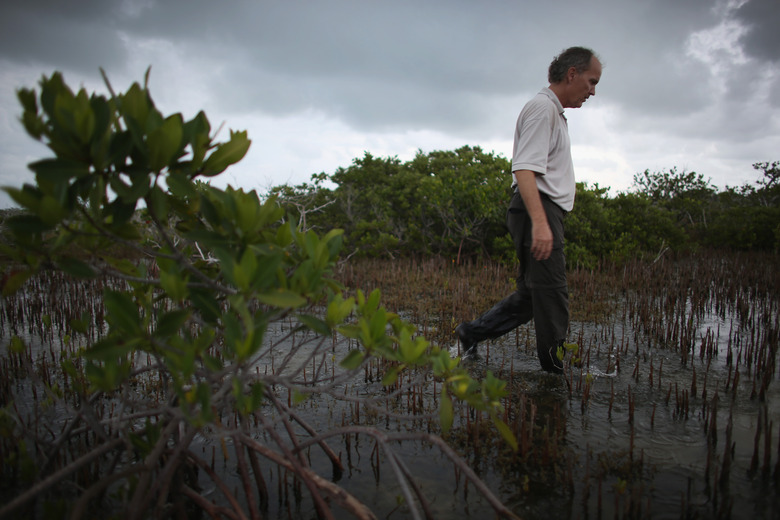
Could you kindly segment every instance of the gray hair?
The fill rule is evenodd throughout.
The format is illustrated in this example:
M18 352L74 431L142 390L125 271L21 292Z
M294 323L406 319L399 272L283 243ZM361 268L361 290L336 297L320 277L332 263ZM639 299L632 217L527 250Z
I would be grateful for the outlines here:
M548 81L552 84L558 83L564 80L567 72L573 66L577 72L581 73L589 69L591 60L596 54L591 50L584 47L570 47L554 58L549 67L548 72Z

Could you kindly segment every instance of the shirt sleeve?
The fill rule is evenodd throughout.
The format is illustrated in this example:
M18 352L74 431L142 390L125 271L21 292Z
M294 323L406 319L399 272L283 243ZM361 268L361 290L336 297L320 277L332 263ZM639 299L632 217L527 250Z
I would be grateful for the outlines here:
M521 112L516 125L512 165L512 171L523 170L531 170L538 174L543 175L547 173L552 127L550 119L550 110L546 110L544 106L530 106Z

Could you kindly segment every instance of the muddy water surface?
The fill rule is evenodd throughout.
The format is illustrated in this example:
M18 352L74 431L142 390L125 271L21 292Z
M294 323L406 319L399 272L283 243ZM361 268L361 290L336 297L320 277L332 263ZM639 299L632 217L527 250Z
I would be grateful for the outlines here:
M780 514L778 449L780 445L780 394L777 364L779 313L777 273L743 257L731 258L726 266L720 257L705 256L647 267L639 265L607 273L573 273L570 284L573 314L570 339L579 345L579 353L567 355L566 377L547 375L538 370L532 327L526 325L498 340L480 345L480 357L464 363L476 379L490 371L508 382L504 419L520 442L518 451L509 450L486 419L461 407L448 441L502 501L523 518L777 518ZM367 272L384 273L394 279L370 278L357 270L344 274L346 287L382 287L386 304L417 324L432 343L460 354L451 329L511 287L511 272L492 266L471 266L469 272L434 263L413 263L400 266L365 265ZM103 311L91 296L52 297L50 287L36 286L12 301L3 300L2 334L3 406L13 403L22 414L35 414L40 400L30 379L18 372L9 353L9 340L15 334L24 338L40 371L47 363L56 363L62 351L74 354L77 350L64 333L66 321L87 312L94 317ZM321 394L299 403L298 410L319 432L357 424L380 428L390 433L437 432L437 383L423 373L408 391L387 402L379 366L371 366L337 389L341 394L376 399L377 405L400 415L416 415L415 420L387 419L352 402ZM393 446L429 501L428 507L434 518L492 518L492 507L437 447L406 441ZM409 518L398 482L377 444L368 436L350 435L332 438L332 446L346 466L343 474L331 477L370 506L380 518ZM315 509L305 493L283 472L270 466L263 471L271 493L266 518L313 518ZM238 490L240 481L230 446L204 433L194 447ZM288 332L282 324L268 331L268 340L275 345L256 364L261 373L275 372L287 359L288 343L276 341ZM339 370L328 358L338 359L354 344L335 342L325 355L324 370ZM330 462L314 448L307 453L311 466L324 475L331 475ZM201 477L203 495L219 501L219 493L209 479ZM45 416L56 425L67 420L67 410L48 409ZM92 331L96 338L100 332L100 320L94 319ZM409 292L399 294L393 283ZM305 359L305 348L295 354Z

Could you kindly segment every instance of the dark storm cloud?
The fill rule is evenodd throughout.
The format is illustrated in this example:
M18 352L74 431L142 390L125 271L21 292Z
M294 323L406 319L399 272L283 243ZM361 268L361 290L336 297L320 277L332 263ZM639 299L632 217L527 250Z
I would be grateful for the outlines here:
M126 58L123 46L117 34L117 9L121 2L113 0L93 0L68 2L53 0L23 0L10 3L6 1L0 11L0 56L12 62L23 64L34 63L53 67L64 68L94 75L100 66L105 67L115 62L122 62Z
M9 10L4 50L15 40L18 50L3 52L17 60L37 61L96 74L99 66L117 70L127 61L129 52L122 38L167 41L182 49L182 57L228 111L284 115L314 109L328 113L359 129L370 130L408 124L414 127L425 125L449 132L456 125L477 125L490 97L527 96L545 84L547 63L564 47L575 44L591 45L602 57L608 69L621 72L603 87L615 102L634 107L639 99L647 111L673 113L694 109L705 99L682 87L696 71L697 63L679 64L681 49L689 33L712 23L711 0L625 2L610 0L595 4L450 0L445 2L398 0L391 2L293 0L289 1L234 0L230 2L129 0L66 2L36 0L22 3Z
M780 62L780 1L774 0L749 0L738 9L735 14L736 19L745 25L748 30L747 34L742 38L744 49L747 54L758 59L775 62Z
M151 4L136 17L127 19L123 25L131 34L187 41L191 53L219 72L204 79L224 108L233 112L255 111L277 115L313 109L324 111L361 130L376 130L406 124L415 127L425 125L447 132L460 125L480 125L490 97L527 96L545 84L547 63L568 44L591 45L603 58L608 68L621 72L603 87L614 102L658 113L676 114L701 108L707 97L682 87L703 70L700 63L680 63L687 35L714 22L710 0L626 2L616 0L599 3L600 10L576 3L482 2L451 1L437 2L233 2L231 10L213 2L190 2L185 11L170 3Z

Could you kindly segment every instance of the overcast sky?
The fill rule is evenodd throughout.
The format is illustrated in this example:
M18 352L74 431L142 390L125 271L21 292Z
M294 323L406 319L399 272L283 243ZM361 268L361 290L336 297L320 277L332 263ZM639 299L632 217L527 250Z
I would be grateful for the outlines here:
M780 160L780 1L774 0L597 0L589 1L467 0L7 0L0 6L0 185L18 186L33 179L26 165L49 154L47 149L27 136L18 120L21 111L14 91L21 87L35 87L41 76L59 69L70 86L106 92L98 69L103 66L116 90L125 90L151 66L150 92L164 115L180 111L188 119L203 108L215 129L224 123L221 138L227 139L229 129L247 130L253 142L246 158L214 181L263 192L273 185L308 182L313 173L332 173L367 151L376 156L411 159L416 151L451 150L469 144L511 158L514 122L524 103L546 84L547 68L553 57L566 47L582 44L595 50L605 66L597 94L580 109L567 109L577 180L611 187L611 194L629 189L634 173L675 168L701 173L720 189L758 180L753 162ZM12 205L3 192L0 207Z

